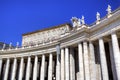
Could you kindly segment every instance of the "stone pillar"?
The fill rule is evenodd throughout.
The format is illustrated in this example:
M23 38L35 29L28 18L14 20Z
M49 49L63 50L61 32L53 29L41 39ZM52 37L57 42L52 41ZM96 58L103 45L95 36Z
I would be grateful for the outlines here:
M65 80L70 80L69 75L69 48L65 48Z
M96 71L97 67L95 63L95 59L94 46L92 42L89 42L89 46L90 56L90 74L91 72L90 77L91 75L91 80L97 80L96 76L97 77L96 73L97 74L96 72L97 70Z
M0 59L0 78L1 76L2 66L2 62L3 62L1 58Z
M33 80L37 80L37 76L38 68L37 69L38 65L38 56L36 55L34 60L34 64L33 75Z
M117 76L115 68L115 64L113 52L112 43L110 40L108 43L109 45L110 57L112 70L113 75L113 79L116 80L117 80Z
M79 73L78 80L84 80L84 71L83 60L84 58L83 57L82 44L80 42L78 45L78 60L79 64L78 62L79 68Z
M97 70L96 75L96 79L98 80L102 80L102 71L101 73L102 69L101 71L100 59L100 55L99 48L99 44L96 44L94 48L95 48L96 52L95 55L96 53L96 58L97 62L96 67L97 68L96 72Z
M88 46L86 41L84 42L83 43L83 47L84 57L84 61L85 73L85 80L90 80L90 74L89 61L89 57L88 53L89 55L88 50Z
M64 69L65 65L65 60L64 62L65 58L64 53L64 49L61 49L61 80L65 80L65 67Z
M15 78L16 74L17 64L17 60L18 59L14 58L13 68L12 69L12 73L11 80L17 80Z
M100 59L102 71L102 76L103 80L109 80L108 76L108 72L106 59L104 46L104 42L102 38L100 38L99 41L99 47L100 55Z
M119 46L116 33L112 33L111 35L112 41L113 51L114 55L113 53L114 56L116 69L117 75L118 80L120 80L120 53Z
M26 75L25 80L29 80L30 78L30 73L31 65L30 67L31 62L31 58L32 57L28 56L27 66L26 71Z
M42 57L41 70L40 76L40 80L44 80L45 76L45 55L43 53Z
M8 76L10 64L10 59L8 58L6 62L6 66L4 76L4 80L8 80Z
M56 67L56 80L60 80L60 63L59 58L59 54L57 54L57 58Z
M17 80L22 80L23 76L23 72L24 62L24 60L22 56L20 63L19 74L19 79Z
M49 60L48 73L48 80L52 80L52 69L53 63L52 65L53 60L53 56L51 52L49 56Z
M58 44L56 47L56 52L57 50L56 54L57 52L56 56L57 54L56 66L56 80L61 80L60 77L60 46Z
M75 62L74 53L74 49L72 48L70 48L70 80L75 80Z

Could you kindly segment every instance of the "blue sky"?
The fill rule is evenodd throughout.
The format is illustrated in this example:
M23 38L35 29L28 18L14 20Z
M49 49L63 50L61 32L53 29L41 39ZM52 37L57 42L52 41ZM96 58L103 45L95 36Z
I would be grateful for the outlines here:
M106 11L107 5L110 4L112 8L112 10L114 10L120 6L120 0L32 0L34 1L30 0L19 0L15 1L11 0L0 0L0 42L10 43L11 42L15 45L17 41L21 43L22 39L22 34L24 33L31 32L36 30L43 29L49 27L55 26L61 24L67 23L71 23L70 19L75 16L79 18L83 15L85 16L85 20L86 24L90 24L94 22L96 19L96 14L97 10L101 15L101 18L105 16L107 12Z

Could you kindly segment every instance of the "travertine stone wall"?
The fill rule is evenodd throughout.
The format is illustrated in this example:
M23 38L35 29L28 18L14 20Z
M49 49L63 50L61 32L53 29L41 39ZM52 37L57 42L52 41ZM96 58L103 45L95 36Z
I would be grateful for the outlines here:
M52 41L57 39L64 35L65 35L65 33L69 32L71 30L70 25L66 24L64 25L59 26L61 27L52 28L47 30L43 30L31 33L30 33L23 35L22 40L22 46L30 46L38 44L40 44L48 42L52 42Z

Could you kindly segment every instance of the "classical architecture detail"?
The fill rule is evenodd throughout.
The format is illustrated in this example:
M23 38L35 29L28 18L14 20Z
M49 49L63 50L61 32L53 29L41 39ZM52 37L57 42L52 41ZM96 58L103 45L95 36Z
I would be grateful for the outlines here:
M100 19L100 14L101 13L97 12L96 17L97 21L101 20Z
M6 44L3 44L2 50L4 50L6 46Z
M16 45L16 50L19 46L19 42L17 42Z
M72 20L73 27L76 27L81 26L81 20L80 19L76 17L72 17L71 22Z
M85 24L84 17L85 16L82 16L81 21L82 25L84 25Z
M55 27L52 29L47 29L49 30L45 29L47 30L33 32L31 33L23 34L23 37L22 46L26 46L24 47L29 46L33 46L37 44L40 44L48 42L52 42L54 40L61 38L62 35L64 35L70 31L70 27L69 24L64 24L62 25L58 26L60 27Z
M12 47L12 43L10 41L9 48L10 50Z
M96 24L99 24L100 20L100 14L101 13L97 12L96 16L97 22L96 20Z
M111 7L112 6L108 5L107 10L106 9L108 16L107 15L108 19L111 15Z
M72 20L72 25L67 23L68 24L65 24L46 29L33 32L29 33L23 34L22 42L22 46L20 47L18 41L15 48L14 46L13 48L12 43L9 44L7 48L6 49L7 44L1 44L3 45L0 50L0 80L120 80L120 8L116 9L115 11L111 12L111 8L109 5L107 9L108 13L104 18L100 18L100 15L97 11L96 18L97 20L91 25L86 25L85 23L84 16L80 19L76 17L72 17L71 22Z
M111 6L109 4L107 10L108 14L111 14Z

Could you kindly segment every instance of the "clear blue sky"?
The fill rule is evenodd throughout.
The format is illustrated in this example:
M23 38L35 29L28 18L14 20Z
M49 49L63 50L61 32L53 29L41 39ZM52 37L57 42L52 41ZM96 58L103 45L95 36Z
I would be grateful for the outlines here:
M11 42L15 45L17 41L21 43L22 39L22 34L25 33L41 29L54 26L61 24L67 23L71 23L70 19L74 16L81 18L81 14L85 16L85 21L88 25L89 24L93 23L96 19L96 13L97 11L100 12L102 18L103 17L105 16L107 12L106 11L107 5L110 4L112 8L112 10L114 10L120 6L120 0L32 0L34 1L28 0L29 1L23 0L24 1L20 0L15 1L11 0L0 0L0 42L10 43Z

